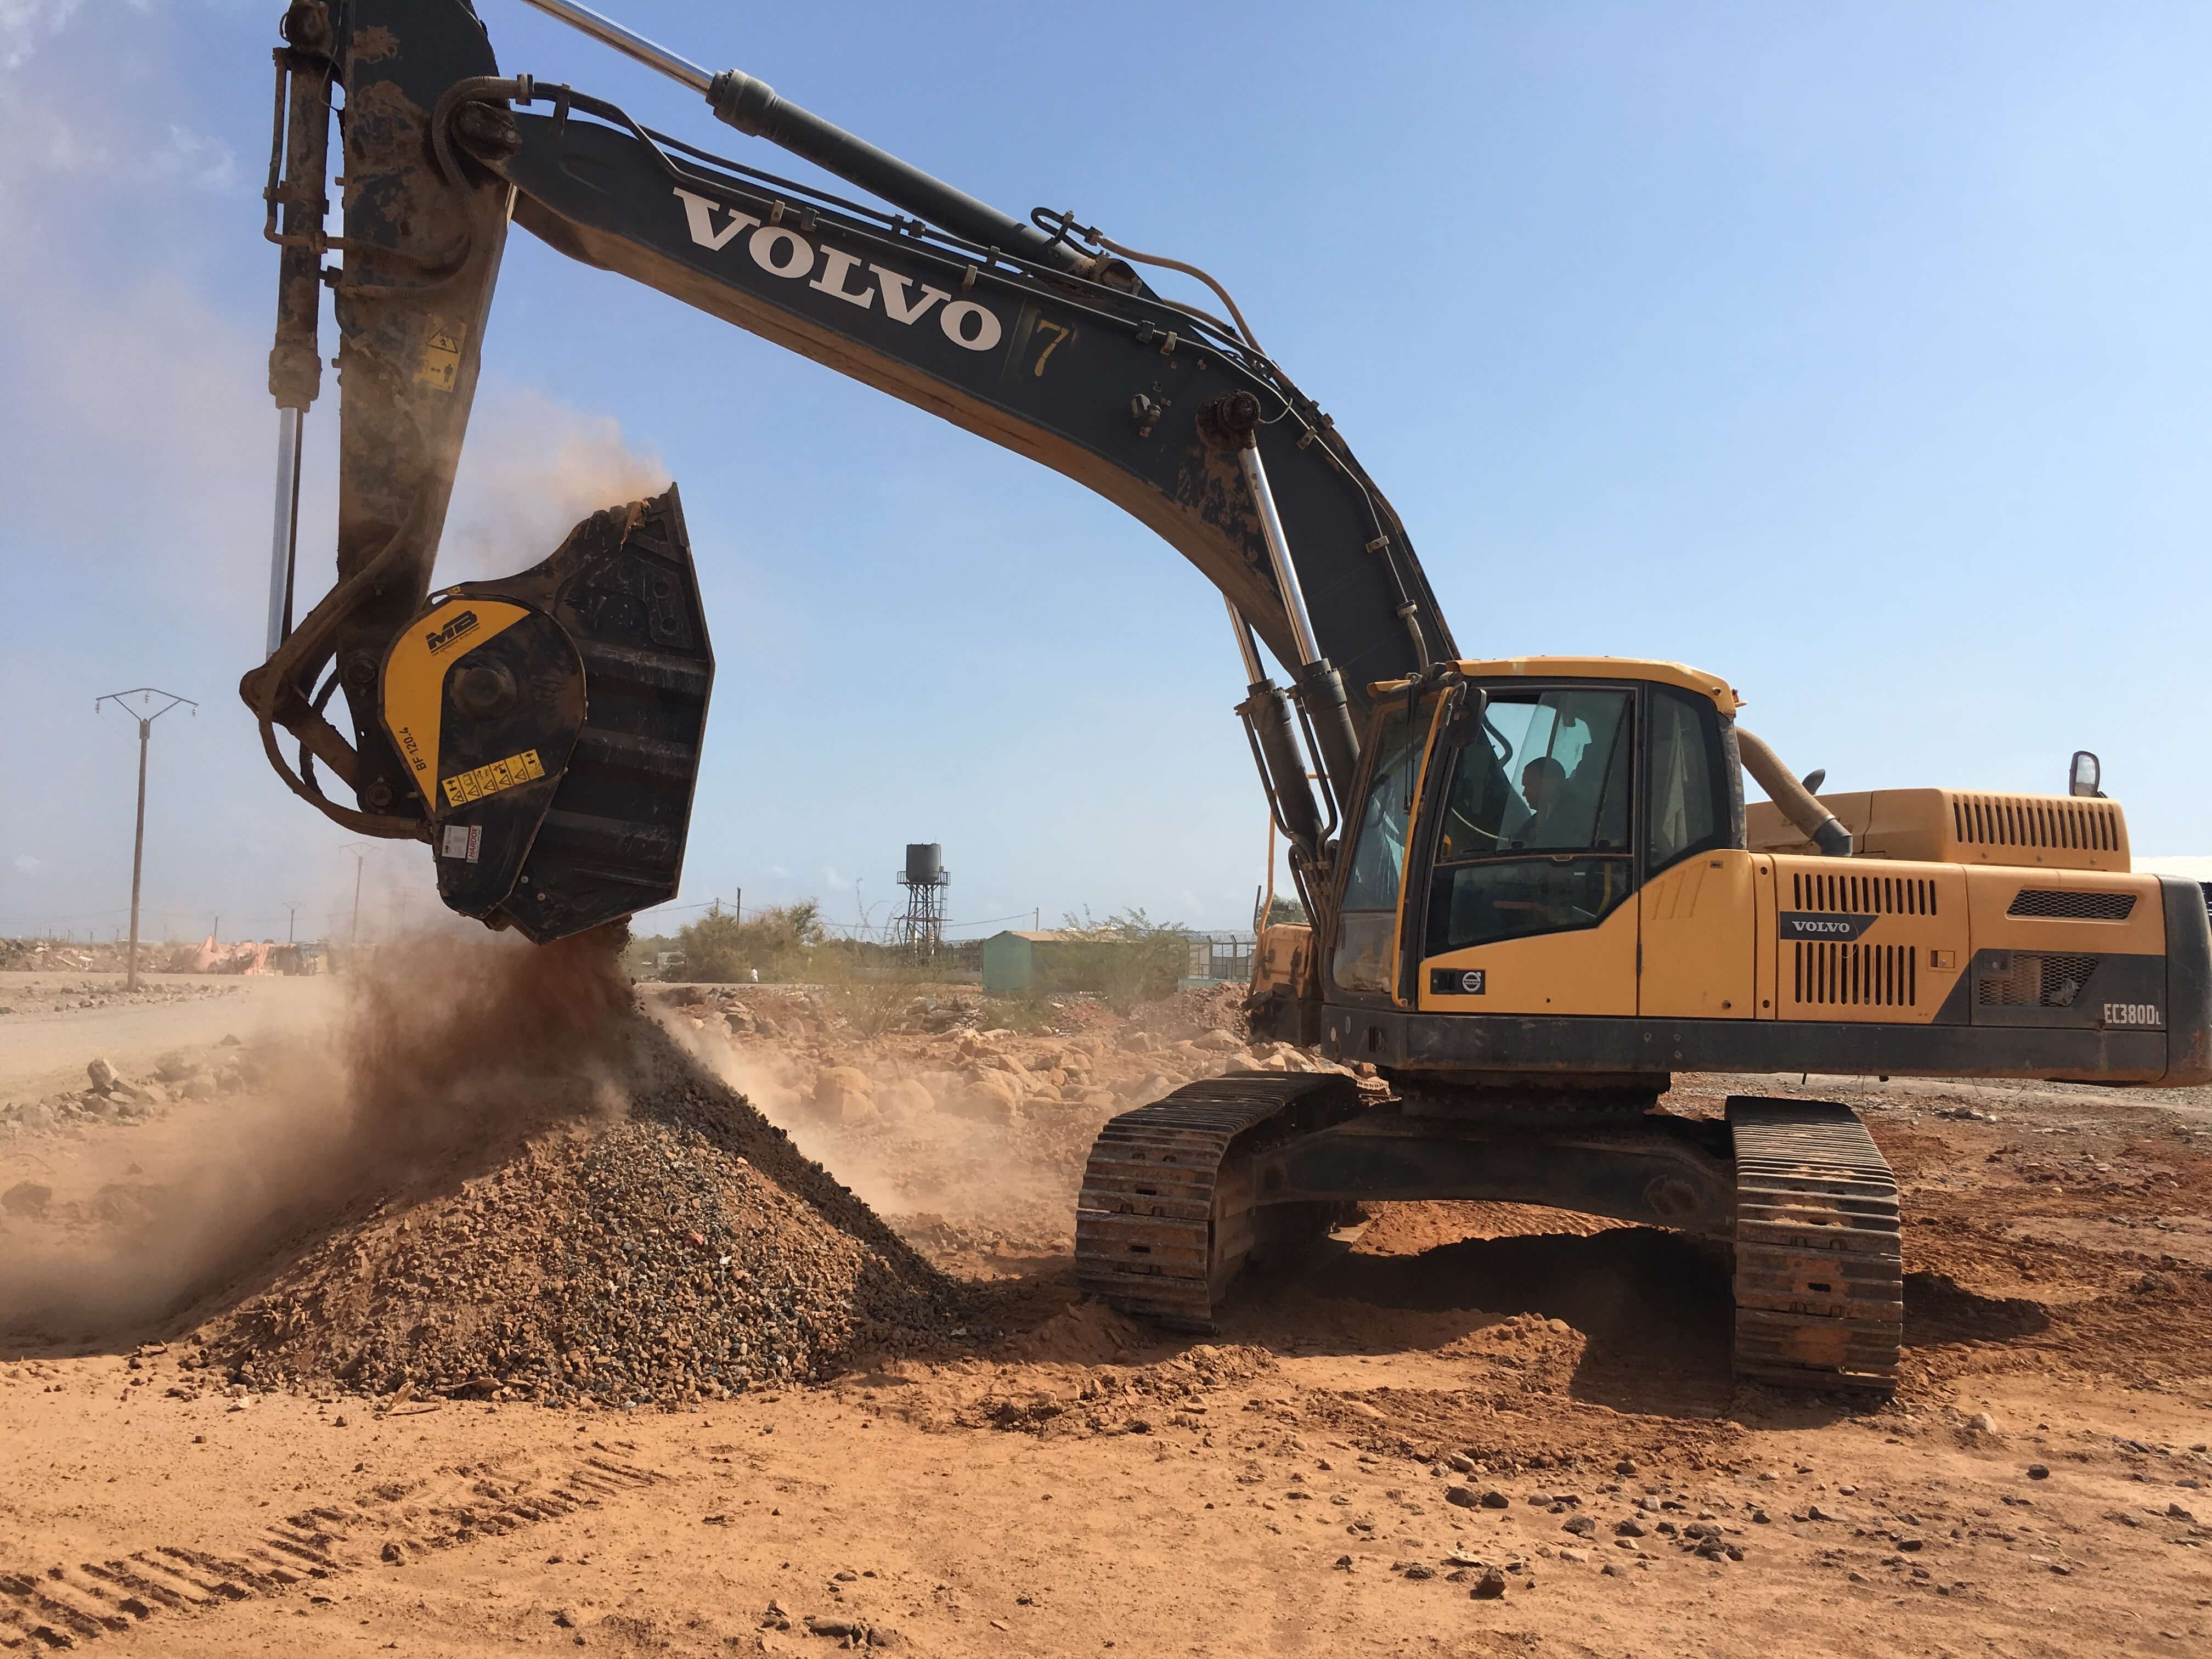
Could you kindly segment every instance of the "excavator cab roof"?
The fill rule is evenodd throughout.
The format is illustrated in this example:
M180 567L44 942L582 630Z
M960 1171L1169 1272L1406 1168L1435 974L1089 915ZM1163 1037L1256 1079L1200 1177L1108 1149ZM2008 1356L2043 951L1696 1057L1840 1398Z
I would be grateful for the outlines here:
M1490 680L1514 678L1651 681L1677 686L1710 698L1723 714L1734 717L1742 702L1735 690L1720 677L1679 662L1655 659L1572 656L1529 656L1510 659L1459 660L1455 666L1468 679ZM1410 682L1401 679L1371 684L1370 694L1377 698L1403 690Z

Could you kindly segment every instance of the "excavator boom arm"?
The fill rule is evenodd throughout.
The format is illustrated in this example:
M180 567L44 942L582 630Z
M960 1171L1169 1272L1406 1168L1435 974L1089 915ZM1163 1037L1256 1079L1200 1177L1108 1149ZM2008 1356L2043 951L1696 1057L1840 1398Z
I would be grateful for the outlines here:
M1258 509L1239 470L1237 445L1208 415L1218 400L1249 392L1263 410L1258 437L1319 643L1363 707L1367 684L1413 672L1419 664L1401 607L1410 603L1431 654L1449 656L1452 645L1400 524L1316 408L1259 353L1158 299L963 244L915 220L860 211L670 149L608 106L570 95L566 115L517 115L518 148L495 167L517 191L515 222L564 252L641 282L1061 472L1124 508L1185 555L1250 621L1282 662L1299 661L1285 606L1273 576Z

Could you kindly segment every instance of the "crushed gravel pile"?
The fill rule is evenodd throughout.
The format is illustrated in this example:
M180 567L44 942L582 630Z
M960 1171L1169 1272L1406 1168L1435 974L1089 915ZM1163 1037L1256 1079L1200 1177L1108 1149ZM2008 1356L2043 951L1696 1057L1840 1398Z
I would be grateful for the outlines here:
M860 1352L900 1354L940 1349L963 1322L957 1291L848 1191L656 1030L638 1019L629 1036L633 1085L623 1115L562 1125L475 1153L462 1168L392 1194L311 1247L207 1335L208 1369L260 1388L329 1380L355 1392L626 1404L717 1400L752 1387L817 1378L843 1369Z

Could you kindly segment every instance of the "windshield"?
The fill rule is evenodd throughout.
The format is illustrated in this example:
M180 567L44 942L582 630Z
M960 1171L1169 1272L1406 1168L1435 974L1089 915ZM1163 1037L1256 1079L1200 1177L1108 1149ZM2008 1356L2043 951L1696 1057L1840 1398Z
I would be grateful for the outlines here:
M1491 693L1483 740L1460 750L1447 793L1436 860L1441 863L1535 851L1626 853L1630 781L1629 691L1577 690Z

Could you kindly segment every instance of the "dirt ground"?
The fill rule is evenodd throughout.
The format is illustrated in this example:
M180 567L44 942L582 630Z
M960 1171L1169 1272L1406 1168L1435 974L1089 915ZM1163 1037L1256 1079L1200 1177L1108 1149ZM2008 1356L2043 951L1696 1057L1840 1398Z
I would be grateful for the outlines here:
M335 983L325 978L213 977L185 974L141 974L138 991L126 994L123 973L0 970L0 1101L39 1096L84 1083L84 1063L95 1054L107 1056L120 1068L148 1069L158 1055L179 1045L209 1045L228 1033L249 1040L274 1032L295 1033L324 1024L331 1017Z
M968 1026L864 1036L821 1002L747 987L748 1013L677 998L660 1018L966 1290L969 1322L923 1357L861 1353L830 1380L665 1409L210 1385L205 1360L220 1306L91 1345L0 1346L0 1649L173 1655L819 1652L866 1645L919 1654L2073 1655L2212 1652L2212 1097L2057 1087L1682 1077L1669 1107L1709 1112L1731 1091L1842 1097L1863 1111L1908 1197L1905 1381L1886 1404L1730 1386L1725 1261L1685 1237L1509 1206L1393 1205L1295 1274L1247 1279L1224 1331L1206 1343L1164 1337L1076 1298L1060 1208L1096 1125L1159 1078L1250 1062L1182 1018L1126 1022L1076 1009L1060 1030L987 1040ZM149 1120L0 1140L0 1194L30 1182L71 1228L96 1232L103 1190L257 1133L251 1097L179 1100ZM46 1222L0 1212L0 1260Z

